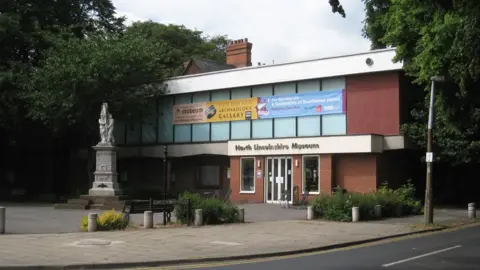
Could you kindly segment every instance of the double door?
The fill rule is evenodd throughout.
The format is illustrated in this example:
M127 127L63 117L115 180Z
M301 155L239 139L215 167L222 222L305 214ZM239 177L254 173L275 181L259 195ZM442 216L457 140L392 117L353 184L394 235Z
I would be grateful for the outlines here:
M292 200L293 189L292 182L292 157L266 157L265 180L265 199L267 203L278 203L283 200L288 200L291 204Z

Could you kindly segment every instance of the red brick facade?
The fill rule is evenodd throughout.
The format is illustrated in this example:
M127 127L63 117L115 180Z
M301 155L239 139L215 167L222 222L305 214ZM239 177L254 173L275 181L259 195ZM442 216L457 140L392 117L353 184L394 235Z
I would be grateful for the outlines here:
M346 77L346 103L347 135L365 134L400 135L400 117L401 113L400 78L399 72L384 72L380 73L350 76ZM383 181L390 181L394 186L405 180L406 174L406 157L401 150L377 154L320 154L320 194L331 194L333 188L339 186L350 192L359 192L363 193L375 190ZM240 157L230 157L231 176L230 180L232 192L231 200L235 202L265 202L265 182L263 178L255 180L255 194L240 194ZM298 164L298 166L292 165L293 176L292 181L292 187L298 186L301 192L303 175L302 155L291 155L293 164ZM260 168L265 175L264 167L265 156L255 156L256 160L260 160L261 164ZM310 195L310 199L318 195Z
M399 77L399 72L382 72L384 73L365 74L346 77L347 105L347 135L362 134L397 135L400 133L400 100Z
M378 171L378 164L384 157L378 154L346 154L336 155L324 154L320 156L320 194L331 194L333 188L339 186L345 189L349 192L359 192L363 193L375 190L380 183L380 179ZM233 202L250 203L254 203L265 202L265 181L264 177L255 179L255 193L244 194L240 192L240 157L230 157L230 164L231 173L230 178L230 185L232 192L230 198ZM293 166L292 165L293 176L292 181L293 187L297 186L301 192L302 189L303 167L301 155L291 155ZM394 177L400 170L399 166L390 165L391 172L384 171L380 174L385 178ZM265 175L264 165L266 156L255 156L256 162L260 161L260 167L256 168L262 170L262 176ZM309 200L318 195L309 195ZM294 165L298 162L298 166Z

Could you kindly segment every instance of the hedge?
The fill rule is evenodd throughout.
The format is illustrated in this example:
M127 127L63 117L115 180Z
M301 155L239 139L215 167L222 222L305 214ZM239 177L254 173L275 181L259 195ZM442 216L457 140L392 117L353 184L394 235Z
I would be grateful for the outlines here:
M408 180L407 183L395 190L388 188L386 183L382 184L377 191L363 194L357 193L336 193L332 195L321 195L313 199L311 203L316 214L326 220L341 221L351 221L352 217L352 207L356 206L359 207L361 220L372 220L377 218L374 210L376 205L382 205L382 217L392 217L409 215L422 213L423 209L420 201L414 198L415 188Z
M191 222L193 222L195 214L194 213L195 209L203 209L203 218L204 224L214 224L233 223L237 222L238 218L238 208L234 205L228 202L213 198L203 198L200 194L196 193L185 192L180 195L180 200L189 199L192 207L192 212L190 216ZM175 215L178 221L182 223L187 223L187 209L186 205L177 205L175 209Z

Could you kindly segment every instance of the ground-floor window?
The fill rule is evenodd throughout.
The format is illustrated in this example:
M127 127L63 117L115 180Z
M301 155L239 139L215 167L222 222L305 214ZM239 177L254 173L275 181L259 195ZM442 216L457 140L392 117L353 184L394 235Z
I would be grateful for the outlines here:
M198 185L198 186L208 188L218 188L220 185L220 166L199 166L198 168L197 166L196 177Z
M255 158L251 157L253 158L241 158L240 163L240 191L242 192L251 193L255 192Z
M320 181L319 172L320 167L319 160L319 156L303 156L303 178L302 180L303 192L307 191L310 193L319 193L320 189L320 184L319 186Z

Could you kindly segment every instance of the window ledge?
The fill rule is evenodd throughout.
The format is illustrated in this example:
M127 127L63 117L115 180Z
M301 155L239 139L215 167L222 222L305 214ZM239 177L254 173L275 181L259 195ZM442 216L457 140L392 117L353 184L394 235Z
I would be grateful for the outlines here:
M240 191L240 194L255 194L255 191Z
M308 195L318 195L321 193L319 192L309 192ZM302 195L306 193L304 192L302 192Z

